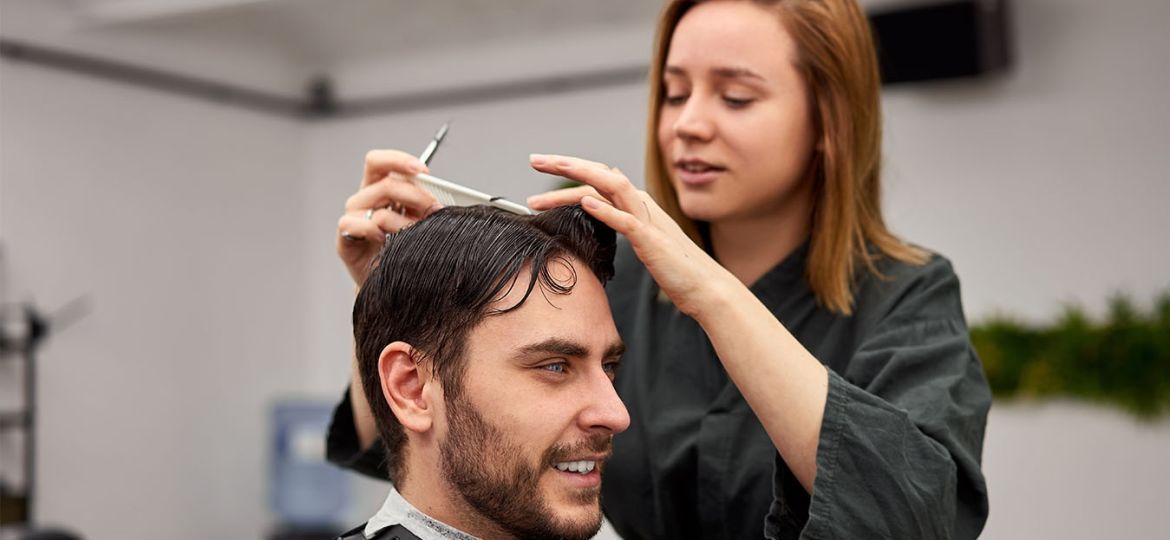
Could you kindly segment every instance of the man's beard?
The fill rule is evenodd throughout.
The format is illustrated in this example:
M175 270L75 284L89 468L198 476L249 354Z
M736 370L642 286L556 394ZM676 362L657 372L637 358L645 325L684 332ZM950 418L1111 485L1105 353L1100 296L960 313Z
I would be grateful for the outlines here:
M541 477L554 463L572 458L582 453L609 453L611 449L611 436L597 435L572 446L556 445L544 452L541 462L535 465L526 462L521 448L508 440L498 429L486 422L473 405L460 396L447 399L448 438L440 444L443 476L475 511L518 538L559 538L569 540L592 538L600 529L601 517L599 501L600 487L579 491L576 498L578 502L598 504L597 518L576 522L566 522L557 518L540 492L539 485Z

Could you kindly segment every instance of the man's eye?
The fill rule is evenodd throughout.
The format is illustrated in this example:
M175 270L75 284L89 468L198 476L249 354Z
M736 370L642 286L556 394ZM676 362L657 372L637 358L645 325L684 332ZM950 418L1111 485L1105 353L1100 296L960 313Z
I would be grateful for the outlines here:
M603 365L603 370L612 377L616 375L620 366L620 362L608 362Z
M542 369L555 373L563 373L565 369L565 363L554 363L541 366Z

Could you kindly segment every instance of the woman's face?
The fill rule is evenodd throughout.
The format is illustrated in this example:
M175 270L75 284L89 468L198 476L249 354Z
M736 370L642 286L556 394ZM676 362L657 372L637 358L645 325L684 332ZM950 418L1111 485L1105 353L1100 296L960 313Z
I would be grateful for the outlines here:
M806 85L796 66L797 48L776 13L748 2L720 0L700 3L689 10L676 26L664 68L664 95L657 132L660 150L683 212L692 219L714 223L750 220L790 212L807 212L811 205L811 182L806 179L816 138Z

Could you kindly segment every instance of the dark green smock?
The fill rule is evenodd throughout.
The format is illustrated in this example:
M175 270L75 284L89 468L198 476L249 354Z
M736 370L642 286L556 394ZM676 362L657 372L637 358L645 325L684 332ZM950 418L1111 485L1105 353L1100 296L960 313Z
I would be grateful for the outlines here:
M803 277L808 246L802 246L750 287L759 299L812 354L830 368L829 390L817 455L817 475L811 499L791 473L740 393L730 380L702 329L665 299L626 243L619 245L616 276L607 287L615 322L627 348L616 384L633 420L629 429L615 438L614 455L605 468L602 502L608 519L624 538L836 538L847 539L976 538L988 514L986 486L979 465L991 395L980 364L970 343L960 301L959 283L948 260L936 255L919 268L884 258L879 264L884 280L865 273L855 286L855 314L846 318L821 309ZM381 444L359 453L348 398L336 410L328 444L330 459L364 473L386 479Z

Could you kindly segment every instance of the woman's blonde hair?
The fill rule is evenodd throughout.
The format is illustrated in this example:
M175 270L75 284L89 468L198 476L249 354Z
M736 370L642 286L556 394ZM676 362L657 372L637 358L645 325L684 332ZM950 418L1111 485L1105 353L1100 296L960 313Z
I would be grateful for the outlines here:
M881 147L880 76L868 19L854 0L746 0L775 11L798 48L798 67L809 90L811 111L821 147L811 161L814 199L806 278L819 303L834 312L846 315L853 313L853 283L861 266L881 278L875 262L882 255L914 264L921 264L929 257L925 251L902 242L887 229L881 213L880 190ZM656 136L664 92L662 76L673 33L683 15L701 0L669 0L660 15L650 78L650 114L647 128L646 175L647 190L696 242L702 242L697 224L683 213L660 152Z

